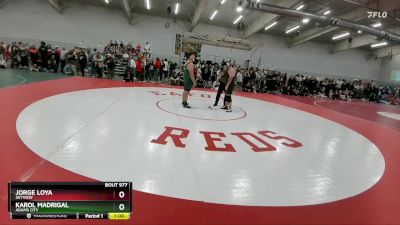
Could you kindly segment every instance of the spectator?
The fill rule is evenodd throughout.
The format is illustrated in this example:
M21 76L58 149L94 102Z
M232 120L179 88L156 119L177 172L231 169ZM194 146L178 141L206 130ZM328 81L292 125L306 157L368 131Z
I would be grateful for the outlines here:
M82 77L83 76L85 76L85 71L87 63L87 58L86 54L83 49L80 49L78 53L78 57L79 65Z
M243 78L243 74L244 72L245 71L241 70L237 73L236 77L236 81L238 85L239 89L242 89Z
M127 73L128 75L127 79L124 80L128 82L130 81L133 82L135 77L136 69L136 63L133 57L129 57L128 59L128 63L127 67L128 69Z
M154 69L154 62L152 59L149 64L149 76L151 81L153 81L151 82L155 81L159 80L157 78L157 76L155 76Z
M6 51L5 47L4 42L0 42L0 59L4 59L5 61L5 51Z
M61 66L60 71L63 72L64 72L64 69L66 61L65 54L66 56L66 50L64 46L60 51L59 55L60 53L60 56L59 57Z
M18 68L20 60L19 50L20 52L20 50L16 43L17 42L13 42L11 46L11 66L9 67L14 68Z
M24 45L26 44L21 43L20 46L20 59L21 63L20 68L25 69L29 69L29 51L28 46Z
M156 61L154 62L155 76L158 78L156 79L161 81L161 63L159 58L156 58Z
M139 58L136 62L136 72L138 77L138 81L141 82L142 82L144 78L143 76L144 70L143 66L144 58L142 53L139 57Z
M48 67L48 71L51 72L55 72L57 71L57 67L56 63L55 54L51 54L49 60Z
M112 54L108 53L107 56L106 61L107 69L108 79L114 79L114 74L116 65L115 63L114 56Z
M136 46L136 50L137 52L141 52L141 48L142 48L139 42Z
M144 75L143 73L144 80L148 82L151 81L150 69L152 65L151 64L151 60L150 62L146 61L145 60L143 64L145 65L144 68Z
M39 52L35 45L33 45L29 51L29 53L31 60L32 67L38 68L39 66Z
M8 61L11 57L11 46L12 45L8 44L6 46L5 56L5 60Z
M163 76L162 74L163 80L167 80L168 76L169 66L168 60L165 58L163 62L163 69L162 67L163 71Z
M74 50L70 50L68 53L67 57L68 69L69 72L65 74L67 74L77 75L76 67L77 63L77 60Z
M144 51L145 53L149 53L150 55L151 51L151 47L152 45L148 42L146 42L146 44L144 48Z
M94 57L96 72L97 70L97 76L98 78L102 78L103 76L104 57L101 55L100 51L97 51Z
M55 72L58 72L58 67L59 69L60 64L61 50L62 52L61 48L60 48L57 46L55 46L55 52L56 68L57 68Z
M4 69L5 67L6 69L7 64L6 66L5 53L6 51L5 46L3 42L0 42L0 68Z
M43 69L47 69L47 65L48 61L47 63L48 57L47 59L48 50L45 42L42 41L40 46L39 48L39 52L41 59L41 68Z
M243 80L243 91L248 92L253 92L253 88L251 84L251 79L250 74L249 72L245 72L245 74Z
M90 66L91 64L91 76L95 76L96 72L97 74L96 67L95 57L97 50L95 47L93 50L94 51L89 54L89 58L91 63Z

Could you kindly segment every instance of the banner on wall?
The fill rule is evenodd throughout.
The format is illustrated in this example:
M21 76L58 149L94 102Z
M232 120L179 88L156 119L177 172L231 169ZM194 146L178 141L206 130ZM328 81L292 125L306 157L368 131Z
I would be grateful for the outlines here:
M182 53L196 52L198 56L199 55L200 55L202 44L197 43L193 43L187 42L183 40L183 35L180 34L176 34L175 47L175 55L179 55Z
M175 55L180 55L181 51L182 43L182 39L183 35L179 34L176 34L175 47Z
M394 81L400 81L400 71L396 70L392 70L391 75L391 80Z

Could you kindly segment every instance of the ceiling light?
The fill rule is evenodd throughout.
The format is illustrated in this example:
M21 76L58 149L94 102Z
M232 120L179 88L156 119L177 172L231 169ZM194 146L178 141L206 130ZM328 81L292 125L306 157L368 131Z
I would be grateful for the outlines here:
M298 25L286 31L285 33L288 34L300 28L300 25Z
M266 27L265 30L267 30L271 28L277 24L277 21L274 22Z
M360 30L358 30L357 33L360 34L363 32Z
M307 24L310 20L309 18L304 18L302 21L303 24Z
M241 19L243 16L244 15L241 15L237 17L233 23L233 24L237 24Z
M149 10L150 10L151 6L150 8L150 0L146 0L146 9Z
M176 3L175 8L175 14L178 14L180 5L179 3Z
M331 10L328 10L324 12L323 15L327 15L331 13Z
M211 19L212 21L218 12L218 10L215 10L210 17L210 21Z
M297 7L296 10L298 11L304 8L305 5L301 5Z
M350 33L348 32L343 33L338 35L333 36L332 39L332 40L336 40L350 35Z
M372 44L371 43L371 48L374 48L384 46L388 44L388 42L384 41L385 42L380 42Z
M221 0L221 5L223 5L224 4L226 0Z
M372 24L371 26L375 28L380 27L383 25L379 22Z
M105 3L109 4L109 0L105 0Z
M258 3L262 0L258 0L256 2Z
M243 10L243 1L241 1L238 3L238 7L236 9L237 12L242 12Z

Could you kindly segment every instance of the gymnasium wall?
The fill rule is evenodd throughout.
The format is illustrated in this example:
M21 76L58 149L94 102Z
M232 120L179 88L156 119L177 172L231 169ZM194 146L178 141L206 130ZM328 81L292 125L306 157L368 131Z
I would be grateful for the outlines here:
M391 58L393 59L386 58L382 60L381 74L382 74L384 80L395 81L400 82L400 55L396 55Z
M145 15L138 15L134 20L133 26L129 25L121 10L78 3L68 3L69 7L62 15L57 12L44 0L13 0L8 2L6 6L0 10L0 39L15 39L46 40L63 45L80 45L88 47L98 47L111 39L133 42L135 46L138 41L143 45L147 40L153 44L153 53L158 56L178 59L178 56L174 56L175 34L187 31L189 23L181 21L174 23L171 19ZM382 71L381 60L366 60L366 52L357 49L334 54L328 53L329 45L314 42L310 42L288 49L283 38L276 36L261 34L252 35L249 40L260 44L258 48L253 52L223 48L217 48L213 46L203 46L202 55L205 59L218 60L234 58L232 59L242 62L247 59L251 59L251 65L255 66L259 64L267 68L274 67L288 72L299 71L306 74L361 78L363 79L388 80L388 76L379 76ZM236 29L214 26L206 24L199 24L192 32L201 33L207 33L223 37L228 34L232 37L241 37ZM169 28L163 27L167 21L171 24Z
M330 45L316 42L307 42L289 49L283 37L263 34L255 34L249 38L249 41L260 43L260 47L256 51L251 53L251 65L258 65L259 61L261 65L267 68L275 68L292 73L296 71L312 75L345 77L382 80L383 77L379 75L381 67L381 60L366 60L367 52L357 49L341 52L333 54L329 53ZM194 31L198 33L214 31L221 36L225 36L228 32L233 37L240 37L236 30L227 28L220 28L216 29L212 26L204 24L200 24ZM230 48L217 54L228 56L236 54L230 54ZM243 55L241 50L232 51L234 53L238 52L238 55ZM215 47L208 47L211 49L215 52Z
M165 18L144 16L138 16L134 22L133 26L129 25L122 11L123 10L112 9L104 7L68 2L69 8L65 10L64 14L60 14L51 7L47 0L13 0L8 2L6 6L0 10L0 37L23 38L28 38L38 40L44 40L68 43L67 45L78 45L82 42L82 46L91 47L98 47L112 39L119 41L127 41L132 42L136 45L139 40L143 47L147 39L154 45L154 52L166 55L173 55L174 51L175 33L181 33L184 26L182 22L175 24L171 23L169 29L164 28Z

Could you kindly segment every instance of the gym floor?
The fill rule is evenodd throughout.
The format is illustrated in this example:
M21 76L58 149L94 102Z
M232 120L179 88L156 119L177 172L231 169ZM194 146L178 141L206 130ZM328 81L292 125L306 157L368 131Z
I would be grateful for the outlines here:
M68 76L62 74L56 73L35 72L24 70L0 69L0 88L15 86L36 82L50 80L68 77Z
M15 181L133 181L133 217L127 221L80 221L76 220L60 221L29 221L29 224L265 224L400 224L400 191L400 107L364 102L348 102L290 96L235 92L233 98L233 113L227 113L218 107L209 108L215 97L214 90L194 89L189 99L192 109L181 108L181 88L162 84L144 83L126 83L122 81L91 78L74 77L48 73L37 73L19 70L0 70L0 150L2 154L0 161L0 224L26 224L27 220L11 220L7 212L7 182Z

